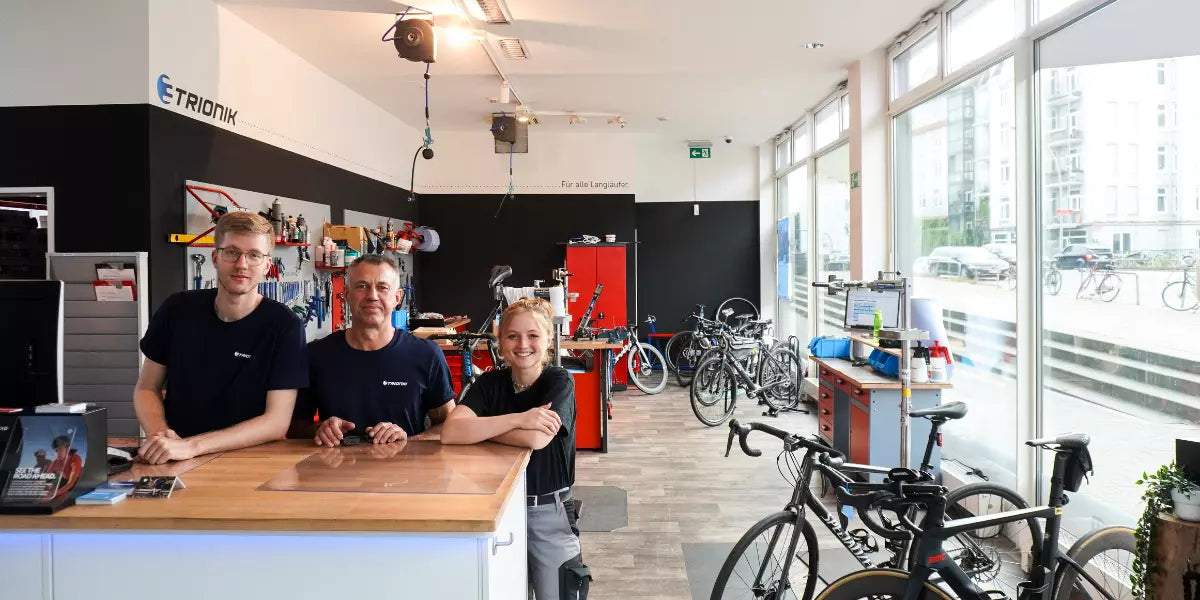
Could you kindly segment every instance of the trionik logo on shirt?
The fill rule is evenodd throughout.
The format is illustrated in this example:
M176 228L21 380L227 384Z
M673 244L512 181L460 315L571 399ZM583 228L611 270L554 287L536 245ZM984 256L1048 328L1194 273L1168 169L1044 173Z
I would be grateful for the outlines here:
M407 386L407 382L401 381L388 381L384 380L381 385L388 386Z
M250 354L242 353L235 351L233 354L235 357L249 359L253 357Z

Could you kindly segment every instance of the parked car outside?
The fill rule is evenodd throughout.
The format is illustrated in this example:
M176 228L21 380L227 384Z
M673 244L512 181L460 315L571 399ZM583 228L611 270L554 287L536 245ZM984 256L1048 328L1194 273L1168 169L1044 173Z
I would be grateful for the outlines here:
M1015 265L1017 261L1016 244L1010 243L992 243L983 245L983 248L1009 263L1011 265Z
M974 279L1000 280L1010 268L1010 264L983 247L965 246L944 246L935 248L928 256L917 259L915 267L918 271L937 276L958 277Z
M1113 264L1113 252L1108 248L1078 244L1071 244L1053 257L1059 268L1083 268L1087 267L1106 268L1111 268Z

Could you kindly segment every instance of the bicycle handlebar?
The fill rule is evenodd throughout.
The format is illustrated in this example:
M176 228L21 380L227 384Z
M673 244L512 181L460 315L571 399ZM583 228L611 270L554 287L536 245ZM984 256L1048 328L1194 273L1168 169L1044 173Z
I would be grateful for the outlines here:
M471 340L488 340L494 342L498 341L495 335L488 333L477 333L464 332L452 334L437 334L429 336L427 339L432 340L446 340L460 342Z
M747 438L751 431L761 431L777 438L784 442L785 450L792 451L801 448L818 452L825 456L836 457L840 460L842 456L840 452L826 445L818 439L799 436L759 422L752 422L747 425L742 424L735 418L729 424L730 431L727 442L726 456L728 457L735 434L739 440L739 444L745 454L754 457L761 456L762 452L748 445Z

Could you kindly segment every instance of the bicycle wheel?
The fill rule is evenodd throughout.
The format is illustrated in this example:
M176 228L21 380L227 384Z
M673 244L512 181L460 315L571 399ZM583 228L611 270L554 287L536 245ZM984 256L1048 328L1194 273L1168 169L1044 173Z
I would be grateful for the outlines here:
M632 349L626 359L630 381L639 389L647 394L656 394L662 391L666 386L669 373L662 354L658 349L648 343L638 343L636 348Z
M693 412L702 423L711 427L722 425L734 412L737 389L735 375L724 366L721 355L715 355L702 361L697 368L697 375L690 389L690 398Z
M664 348L663 356L671 373L677 373L677 358L684 348L691 340L694 334L692 331L682 331L674 334L668 341Z
M755 304L748 299L737 297L733 297L725 300L718 306L714 317L717 321L728 324L733 317L747 314L751 315L751 320L757 320L759 317L759 312ZM733 311L728 319L722 315L722 311L727 308L731 308Z
M1162 299L1165 306L1177 311L1188 311L1194 309L1197 303L1196 292L1196 286L1190 281L1177 281L1169 283L1165 286L1162 292Z
M1062 273L1056 269L1047 272L1045 276L1045 281L1044 283L1047 291L1052 295L1056 295L1060 292L1062 285Z
M681 386L686 387L690 385L694 377L696 368L708 351L713 349L711 343L698 337L694 336L686 347L680 352L676 366L676 380Z
M817 596L817 600L903 600L909 578L908 572L892 569L868 569L851 573L833 582ZM951 596L926 581L918 600L951 600Z
M1118 275L1114 273L1107 273L1101 279L1099 284L1096 289L1097 296L1104 302L1112 302L1118 296L1121 289L1122 281Z
M946 540L943 545L947 555L983 590L1002 590L1009 598L1017 598L1016 586L1027 579L1030 567L1038 563L1043 536L1041 525L1035 517L1026 520L984 527L959 534ZM1030 507L1017 493L1003 486L990 483L974 483L958 488L946 496L946 517L952 519L990 515ZM908 563L910 571L917 557L910 553Z
M1014 268L1010 268L1005 271L1004 275L1007 287L1010 291L1015 290L1017 286L1016 269Z
M1129 579L1132 570L1135 542L1133 529L1121 526L1114 526L1093 531L1083 536L1066 553L1101 585L1099 589L1067 563L1060 562L1055 575L1054 600L1087 600L1104 598L1100 590L1119 600L1134 598Z
M799 533L795 530L796 513L783 511L768 516L754 524L737 542L720 569L710 597L711 600L763 599L764 598L806 600L812 597L817 580L818 554L817 538L810 523L802 520ZM787 572L783 571L785 559L790 556L792 560Z
M800 404L801 372L801 366L799 358L791 350L784 347L776 347L764 359L759 369L758 378L758 385L767 389L762 397L768 405L777 410L788 408L794 408Z

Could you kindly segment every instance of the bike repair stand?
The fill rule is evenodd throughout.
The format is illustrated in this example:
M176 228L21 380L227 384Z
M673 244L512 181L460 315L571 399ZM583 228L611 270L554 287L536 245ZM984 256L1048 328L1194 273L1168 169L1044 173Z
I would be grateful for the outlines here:
M760 401L760 404L765 404L768 408L766 412L762 413L762 416L773 417L778 417L781 412L810 414L809 409L803 407L803 403L798 403L794 406L787 406L780 408L773 407L764 401ZM793 335L788 337L787 344L787 348L790 350L799 358L800 345L799 339ZM798 374L799 379L796 383L796 389L799 396L803 395L803 386L806 375L802 369Z
M826 287L830 296L852 288L860 288L875 291L900 291L900 312L899 329L879 329L879 338L898 341L900 345L900 351L898 373L901 383L901 398L899 430L900 438L900 464L905 467L909 466L910 443L911 379L910 365L912 350L911 342L929 340L929 332L911 328L910 313L911 282L899 272L879 271L875 281L851 281L841 280L830 274L828 282L813 282L812 287Z

